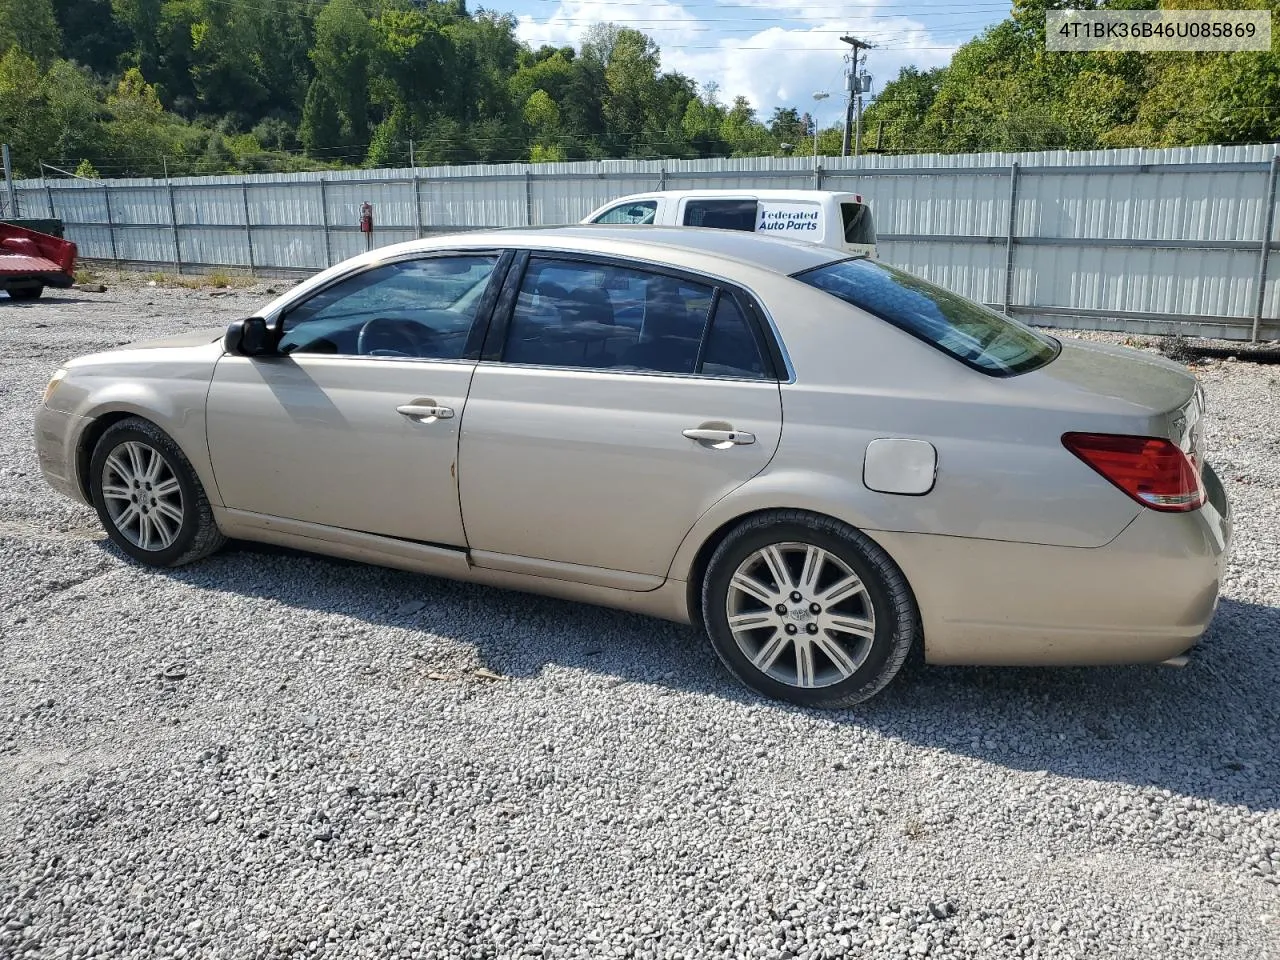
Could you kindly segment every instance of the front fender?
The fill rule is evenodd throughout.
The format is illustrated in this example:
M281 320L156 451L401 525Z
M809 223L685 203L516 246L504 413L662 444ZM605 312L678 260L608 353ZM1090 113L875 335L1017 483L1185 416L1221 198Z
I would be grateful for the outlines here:
M83 449L86 432L93 432L104 418L116 419L133 414L153 422L170 436L187 457L211 502L221 507L209 456L205 425L205 406L215 360L203 356L193 357L184 351L181 357L161 357L125 364L70 366L68 375L50 397L49 409L77 418L78 432L72 440L78 453L77 471L82 469L84 456L91 452ZM163 354L170 351L155 350L148 353Z

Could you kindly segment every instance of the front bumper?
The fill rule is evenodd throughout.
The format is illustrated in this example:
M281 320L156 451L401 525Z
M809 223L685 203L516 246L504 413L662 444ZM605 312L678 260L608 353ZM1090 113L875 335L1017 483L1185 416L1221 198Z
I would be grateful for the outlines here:
M34 426L36 450L40 469L47 483L58 492L82 503L88 503L82 491L78 475L77 453L81 436L90 421L75 415L54 410L43 405L37 410Z

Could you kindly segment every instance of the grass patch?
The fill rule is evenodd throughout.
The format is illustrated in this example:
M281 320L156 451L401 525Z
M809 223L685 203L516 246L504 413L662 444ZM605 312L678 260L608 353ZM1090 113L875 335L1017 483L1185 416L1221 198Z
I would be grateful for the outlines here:
M256 281L247 275L239 274L223 268L217 268L205 274L175 274L159 272L145 274L144 279L159 286L177 287L192 290L241 288L250 286Z

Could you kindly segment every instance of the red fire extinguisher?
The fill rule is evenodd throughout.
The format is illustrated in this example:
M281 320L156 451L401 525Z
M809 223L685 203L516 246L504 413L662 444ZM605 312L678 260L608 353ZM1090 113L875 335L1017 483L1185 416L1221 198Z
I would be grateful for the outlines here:
M360 230L365 235L366 243L366 249L370 249L372 240L373 228L373 208L371 204L367 202L363 202L361 206L360 215Z

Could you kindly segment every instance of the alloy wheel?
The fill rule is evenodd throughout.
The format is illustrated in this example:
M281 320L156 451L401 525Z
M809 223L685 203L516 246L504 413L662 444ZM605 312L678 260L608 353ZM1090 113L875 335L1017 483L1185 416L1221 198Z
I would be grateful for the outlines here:
M101 491L110 520L122 536L142 550L161 551L171 546L178 537L184 519L184 503L180 484L170 465L158 451L143 442L127 441L115 447L107 456L102 469Z
M768 545L749 554L731 576L726 598L726 612L729 629L740 650L758 670L779 682L797 688L822 688L850 678L866 661L875 639L876 621L872 599L860 576L834 553L810 543L786 542Z

